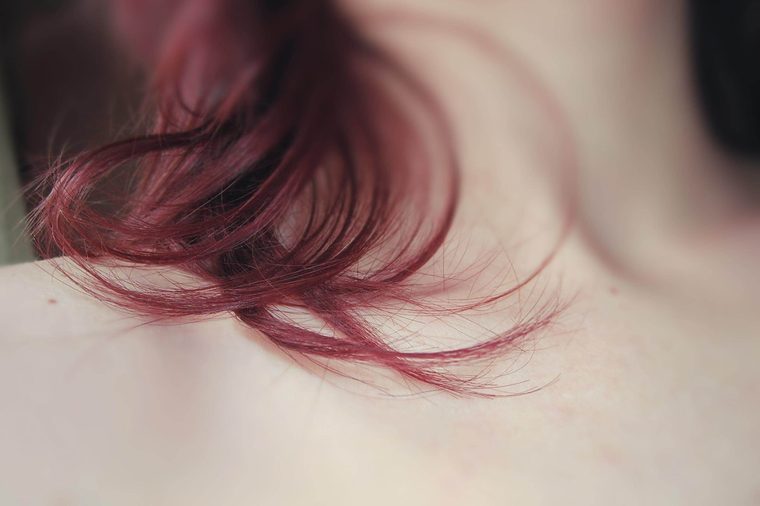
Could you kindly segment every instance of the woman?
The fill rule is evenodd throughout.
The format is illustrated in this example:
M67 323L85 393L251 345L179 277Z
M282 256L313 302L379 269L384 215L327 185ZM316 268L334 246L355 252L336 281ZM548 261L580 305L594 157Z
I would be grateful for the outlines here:
M154 118L148 133L93 151L50 170L32 224L42 254L63 258L3 269L3 317L1 502L99 504L754 504L760 499L758 382L757 233L743 161L725 153L705 126L689 60L688 4L650 0L553 2L367 1L350 2L124 1L114 3L120 35L150 72L148 102Z

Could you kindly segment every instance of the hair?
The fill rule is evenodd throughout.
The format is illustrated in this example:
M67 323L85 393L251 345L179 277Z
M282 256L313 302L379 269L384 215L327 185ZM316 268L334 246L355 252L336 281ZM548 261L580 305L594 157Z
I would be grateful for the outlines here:
M361 312L399 302L429 313L452 314L504 299L534 280L549 258L536 271L508 290L454 307L435 307L424 302L428 295L445 289L443 281L423 281L422 269L432 261L446 241L458 204L459 168L445 114L433 95L407 69L371 40L333 2L326 0L164 0L151 2L121 0L120 9L156 23L123 29L149 70L150 131L102 146L51 167L37 186L41 199L32 216L33 234L42 257L70 256L87 276L75 282L104 300L143 314L167 318L194 317L229 312L287 352L319 360L330 359L381 366L420 383L453 393L490 394L492 386L478 374L457 373L458 366L496 358L551 323L560 309L556 303L544 306L506 330L464 347L416 351L393 346ZM169 286L135 285L103 273L96 265L110 262L173 268L190 274L199 282ZM302 311L326 324L320 331L289 317L283 307Z

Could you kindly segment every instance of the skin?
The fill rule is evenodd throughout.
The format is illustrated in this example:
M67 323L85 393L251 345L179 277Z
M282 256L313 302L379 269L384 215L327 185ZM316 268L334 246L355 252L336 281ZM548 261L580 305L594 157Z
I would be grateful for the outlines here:
M694 100L685 51L684 4L652 0L576 0L564 2L483 2L477 10L465 1L415 0L416 10L468 23L519 55L555 99L573 138L574 159L555 142L563 130L525 79L497 72L465 42L425 31L367 21L368 27L404 55L426 55L418 70L430 78L454 115L464 164L464 197L454 238L469 237L464 256L503 246L517 274L528 272L554 242L563 222L562 199L574 202L578 221L541 281L573 300L557 327L535 339L530 349L504 358L511 366L509 393L544 386L535 393L491 400L453 398L444 394L395 396L298 365L226 315L205 322L146 323L73 290L48 261L0 269L2 334L0 344L0 503L59 504L716 504L748 505L760 503L760 412L755 405L760 391L760 318L756 312L758 229L729 169L736 162L720 152L705 133ZM359 16L410 4L393 0L351 4ZM429 324L432 333L451 334L452 322ZM478 325L503 324L495 314L482 314ZM555 184L569 173L575 177L571 192ZM122 275L143 276L141 269L124 267Z

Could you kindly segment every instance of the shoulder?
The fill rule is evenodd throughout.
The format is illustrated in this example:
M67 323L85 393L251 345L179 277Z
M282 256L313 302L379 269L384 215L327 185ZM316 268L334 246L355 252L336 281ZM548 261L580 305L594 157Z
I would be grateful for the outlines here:
M165 335L172 333L174 329L181 328L184 335L192 333L194 327L204 328L204 324L195 325L172 322L149 322L135 314L106 303L87 292L77 283L76 279L85 279L80 269L73 260L66 258L52 259L8 266L0 268L0 323L4 331L0 337L0 344L10 339L34 340L79 339L87 337L100 338L128 333L132 336L152 335L158 333ZM126 265L96 267L103 275L122 281L147 281L151 283L159 279L165 282L177 273Z
M210 494L221 504L269 503L252 499L291 490L293 505L311 502L290 486L291 475L268 463L275 455L298 455L305 440L314 448L313 457L300 464L305 474L323 463L325 447L320 443L325 430L334 441L354 428L353 418L340 416L341 392L322 388L321 379L296 366L253 331L229 316L191 322L151 322L111 307L78 290L61 270L67 260L45 261L0 268L0 480L0 504L207 504ZM134 276L142 275L136 266Z
M66 277L62 269L73 266L71 262L65 259L55 259L8 266L0 268L0 323L4 331L0 337L0 344L9 340L61 337L68 337L86 329L96 327L108 316L115 317L114 312L101 303L77 289L74 283Z
M89 350L84 365L98 367L117 359L122 367L144 368L151 354L175 354L184 359L193 359L195 353L202 355L206 361L213 359L213 354L201 349L212 344L214 349L223 350L250 340L251 335L233 318L226 315L194 321L161 321L149 319L106 303L82 289L72 278L78 271L73 261L64 258L27 263L0 268L0 370L10 355L28 355L30 360L44 362L44 356L54 355L56 362L62 363L73 357L81 358L82 350ZM122 267L116 275L131 279L146 275L140 267ZM19 374L27 372L16 367L9 367L4 370L16 370ZM180 365L181 360L173 360L172 366Z
M52 259L4 266L0 267L0 285L3 289L0 295L4 303L12 300L16 295L21 294L27 295L37 291L38 299L45 295L60 294L62 288L67 292L71 292L71 286L67 287L62 279L63 275L60 272L60 268L72 264L67 259Z
M91 503L128 504L157 502L159 480L154 477L193 472L191 456L183 452L190 442L203 446L215 441L211 427L223 424L234 408L230 397L236 378L254 390L267 361L257 345L229 317L189 323L153 323L111 307L80 291L61 271L67 260L37 262L0 268L0 413L0 503ZM146 496L133 495L143 489Z

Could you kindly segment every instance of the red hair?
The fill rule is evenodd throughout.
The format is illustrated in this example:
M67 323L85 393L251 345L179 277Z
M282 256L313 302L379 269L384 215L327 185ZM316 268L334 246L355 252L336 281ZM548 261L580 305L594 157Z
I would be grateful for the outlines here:
M421 283L417 276L443 246L454 217L459 191L457 159L444 114L436 101L408 71L364 36L333 3L326 0L254 1L232 0L164 0L160 1L120 0L122 12L158 22L142 30L125 20L123 29L151 70L150 100L154 118L151 132L94 149L51 169L44 179L45 192L33 216L34 234L42 257L71 256L90 278L82 286L108 301L144 314L165 317L186 317L231 312L282 349L309 357L363 362L389 368L406 377L450 392L487 394L488 384L474 376L455 373L451 367L496 356L550 323L558 308L550 305L513 327L476 344L449 350L413 351L397 349L362 316L362 311L401 301L425 311L451 313L503 299L533 279L533 275L510 290L462 307L435 309L422 301L443 284ZM201 283L169 287L133 286L103 274L94 265L110 260L148 266L170 266L193 275ZM314 330L289 319L281 308L298 308L325 323L329 331ZM114 181L121 182L121 192L113 192Z

